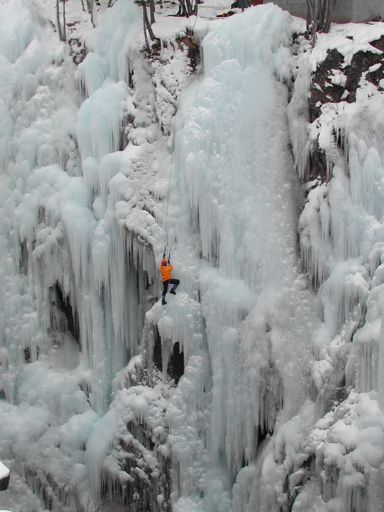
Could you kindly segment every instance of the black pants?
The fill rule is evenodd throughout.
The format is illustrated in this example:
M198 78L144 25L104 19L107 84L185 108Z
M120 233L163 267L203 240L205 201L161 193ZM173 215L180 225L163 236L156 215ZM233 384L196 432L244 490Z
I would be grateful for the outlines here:
M171 284L173 285L171 292L175 291L180 282L178 279L169 279L171 280L164 281L163 284L163 289L162 298L165 299L165 297L168 291L168 285Z

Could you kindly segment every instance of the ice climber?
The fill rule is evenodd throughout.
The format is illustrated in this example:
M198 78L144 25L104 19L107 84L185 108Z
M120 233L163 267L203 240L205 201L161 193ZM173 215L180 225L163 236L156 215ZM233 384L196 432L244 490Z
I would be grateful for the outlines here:
M161 261L160 270L161 277L163 285L162 300L162 305L167 304L165 297L167 293L169 284L173 284L173 286L169 293L176 295L176 289L180 282L178 279L171 279L171 273L174 267L170 263L169 258L168 261L163 257Z

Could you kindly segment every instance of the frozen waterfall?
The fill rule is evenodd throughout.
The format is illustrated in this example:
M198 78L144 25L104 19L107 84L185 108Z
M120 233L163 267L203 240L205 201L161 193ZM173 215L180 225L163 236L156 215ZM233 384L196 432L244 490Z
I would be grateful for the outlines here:
M312 49L303 34L304 23L269 3L225 19L177 18L168 3L152 28L159 39L144 52L141 9L132 2L117 0L112 8L100 7L96 29L75 0L66 1L71 44L60 43L52 28L55 9L44 0L0 0L0 290L0 459L11 471L10 489L0 492L0 507L17 512L76 512L129 510L133 512L378 512L383 506L384 451L383 380L383 273L384 81L378 61L384 50L384 24L334 26ZM161 306L158 267L166 243L181 287ZM352 75L362 65L360 80Z

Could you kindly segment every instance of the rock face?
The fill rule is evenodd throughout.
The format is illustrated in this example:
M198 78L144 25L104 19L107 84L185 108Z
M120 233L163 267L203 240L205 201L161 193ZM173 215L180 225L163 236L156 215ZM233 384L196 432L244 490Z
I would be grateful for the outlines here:
M336 49L329 50L326 57L318 66L312 76L309 103L309 122L315 124L316 120L320 117L323 105L329 104L336 105L342 102L352 103L356 102L356 94L360 86L361 80L372 83L375 87L379 87L380 82L384 77L384 69L381 52L384 51L384 37L370 42L372 51L359 51L353 54L350 64L346 63L342 54ZM314 179L318 177L324 181L329 180L330 176L329 162L327 162L324 151L319 148L318 142L314 139L309 158L308 177ZM344 151L344 137L341 131L334 134L336 144Z
M0 462L0 491L3 491L7 489L9 484L10 476L10 472L6 466Z

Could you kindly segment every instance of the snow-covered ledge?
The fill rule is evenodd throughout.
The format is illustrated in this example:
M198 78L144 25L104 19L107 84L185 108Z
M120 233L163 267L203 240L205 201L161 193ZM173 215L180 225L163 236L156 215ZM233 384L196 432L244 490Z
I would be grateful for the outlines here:
M10 476L10 472L8 468L3 464L0 461L0 491L6 490L8 487Z

